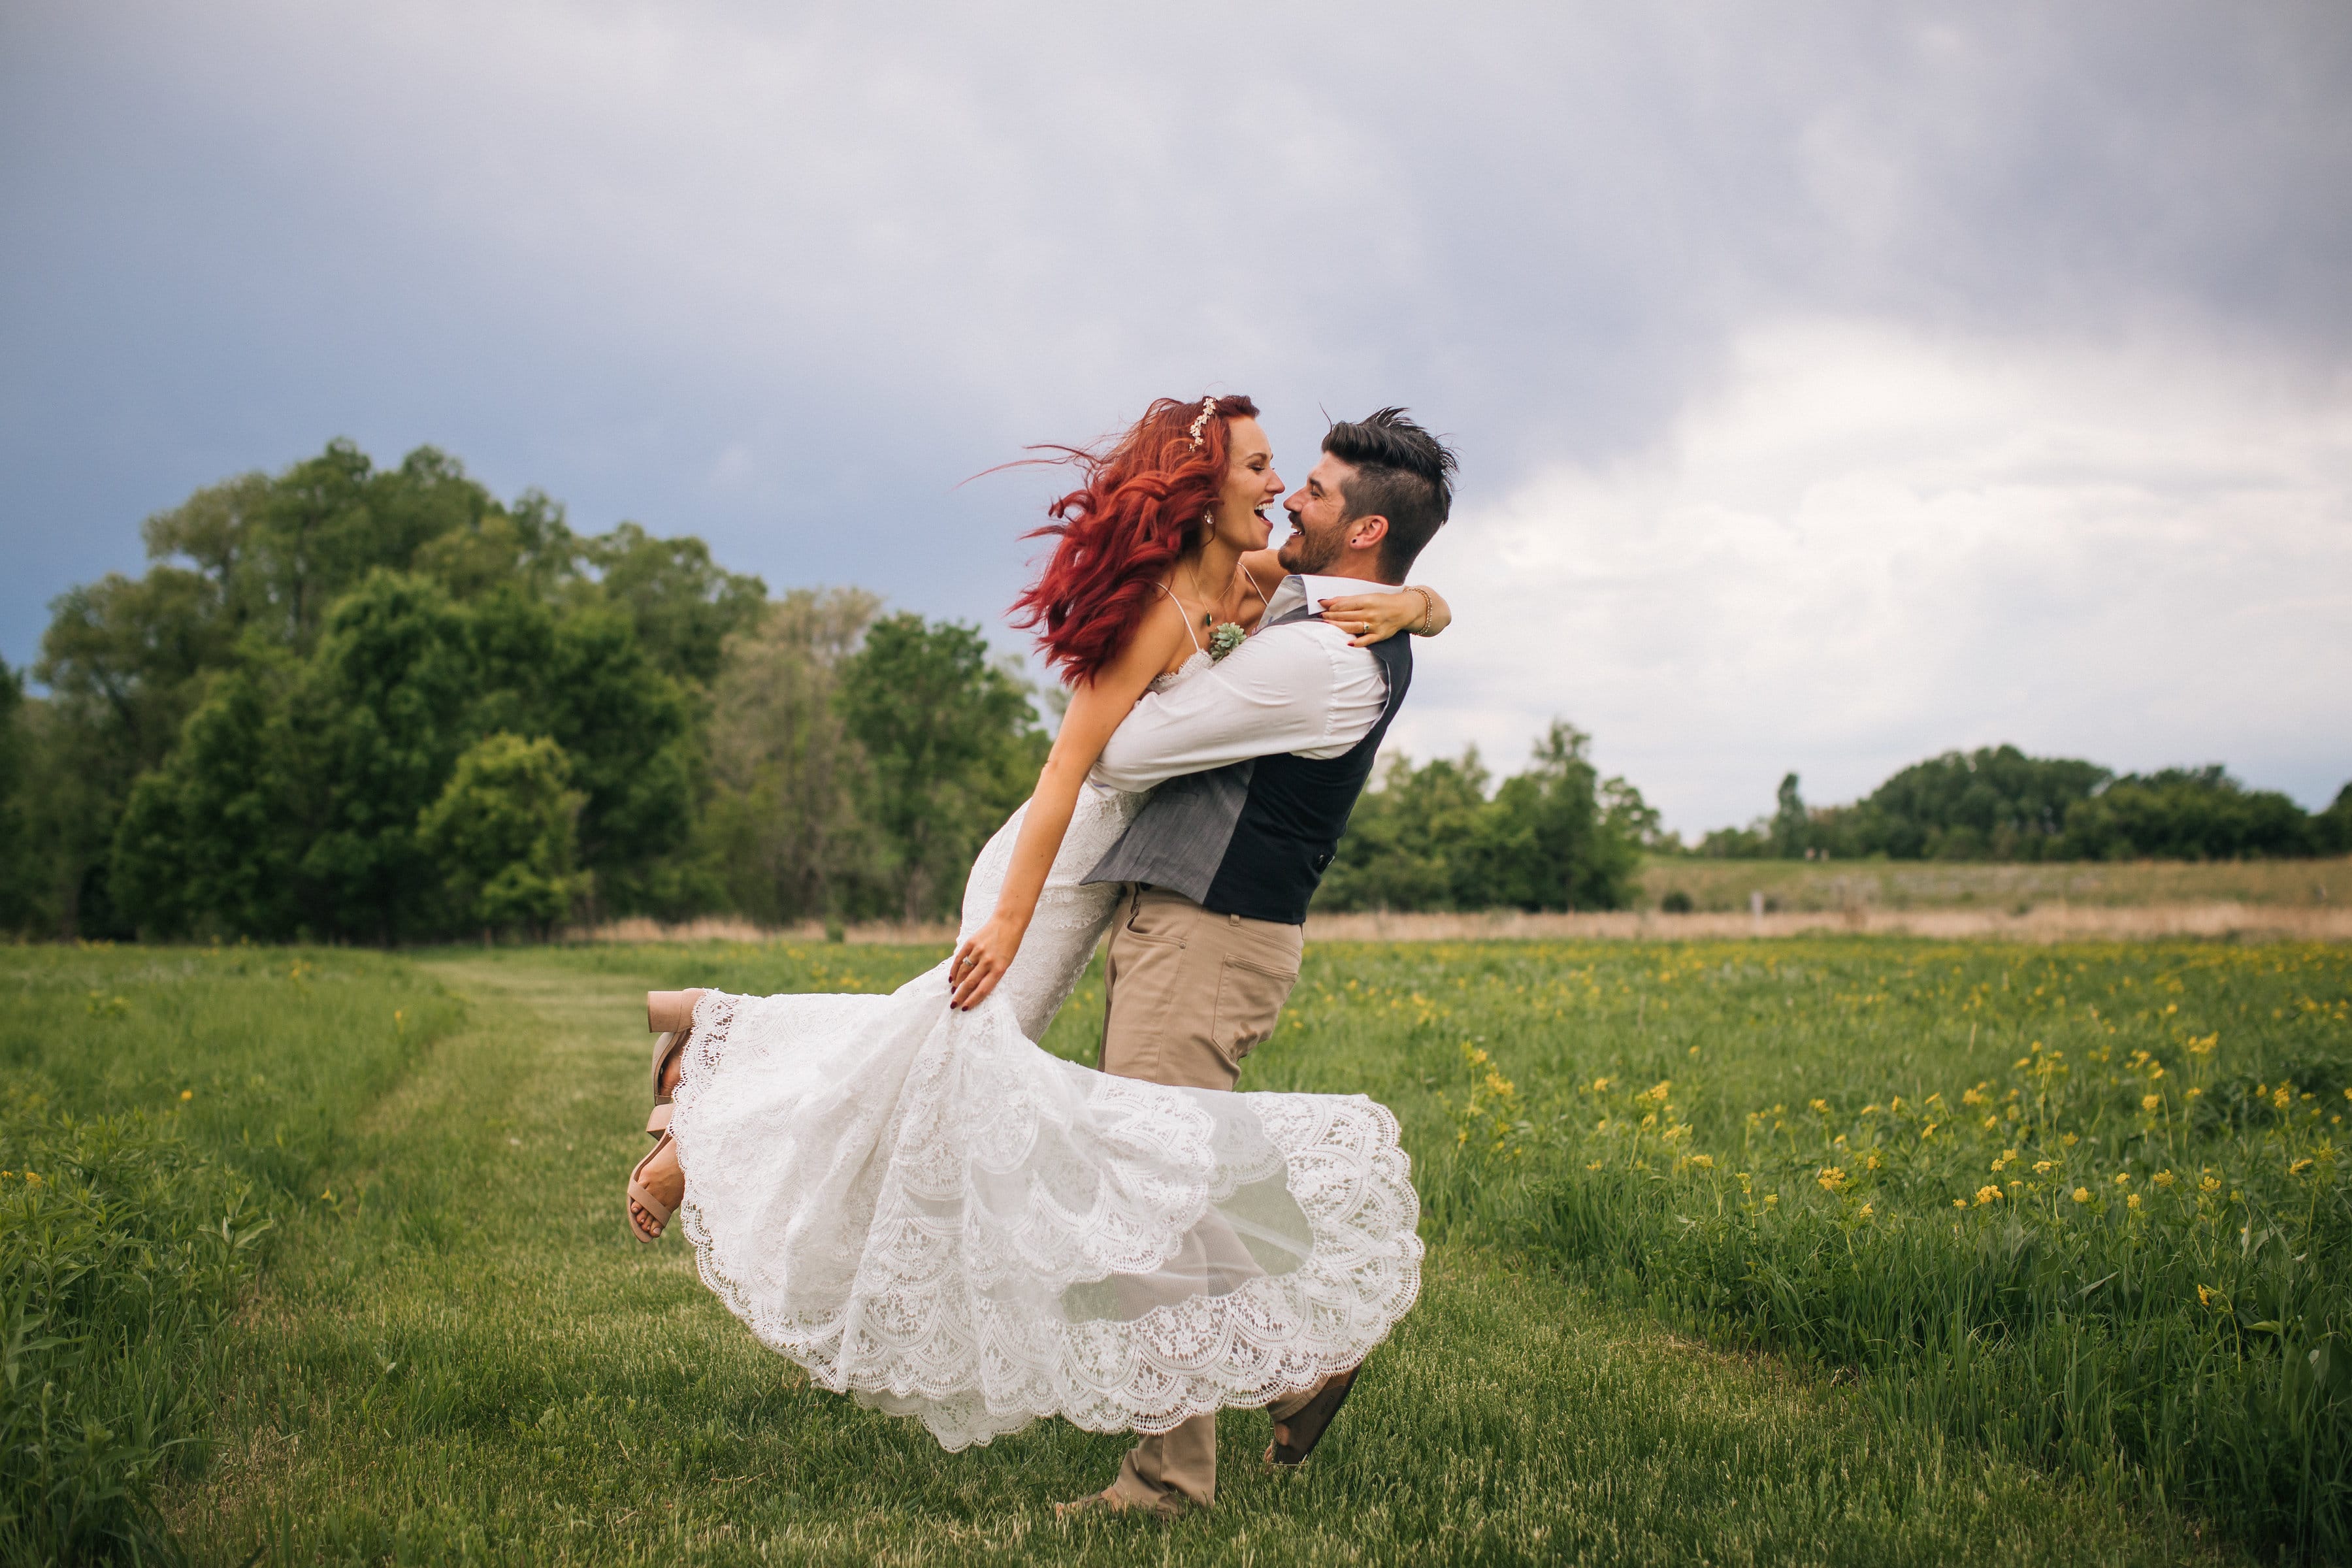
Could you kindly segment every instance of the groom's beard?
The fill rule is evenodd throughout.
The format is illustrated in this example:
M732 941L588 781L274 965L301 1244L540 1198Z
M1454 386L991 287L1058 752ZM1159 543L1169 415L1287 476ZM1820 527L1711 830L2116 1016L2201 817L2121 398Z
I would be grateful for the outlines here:
M1339 557L1343 542L1337 530L1329 540L1318 542L1302 525L1294 512L1290 517L1293 533L1280 548L1276 558L1286 573L1300 574L1320 574Z

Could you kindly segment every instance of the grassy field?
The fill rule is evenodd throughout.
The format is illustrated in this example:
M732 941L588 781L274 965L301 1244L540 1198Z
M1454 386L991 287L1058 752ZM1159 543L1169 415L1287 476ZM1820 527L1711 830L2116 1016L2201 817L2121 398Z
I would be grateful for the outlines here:
M2338 906L2352 902L2352 857L2304 860L2007 864L1885 861L1723 860L1651 857L1643 868L1638 907L1655 910L1671 892L1679 891L1700 911L1745 911L1752 892L1761 892L1774 910L1793 910L1975 909L2020 912L2054 901L2109 908L2220 901L2267 906Z
M1057 1524L1049 1504L1103 1484L1125 1444L1048 1423L963 1456L942 1455L918 1428L810 1390L700 1289L683 1248L628 1242L617 1196L645 1092L637 990L700 983L744 990L886 988L936 960L938 950L722 944L435 953L0 950L0 1254L11 1280L5 1554L85 1559L100 1538L171 1537L193 1562L975 1562L1013 1551L1045 1563L2217 1563L2345 1555L2352 1398L2344 1118L2352 1105L2352 954L2336 946L2020 947L1827 938L1783 942L1328 946L1313 952L1292 1009L1244 1086L1367 1091L1399 1111L1432 1243L1424 1294L1305 1474L1258 1473L1263 1416L1227 1413L1225 1496L1207 1518ZM1048 1047L1084 1058L1100 1014L1091 982L1056 1023Z

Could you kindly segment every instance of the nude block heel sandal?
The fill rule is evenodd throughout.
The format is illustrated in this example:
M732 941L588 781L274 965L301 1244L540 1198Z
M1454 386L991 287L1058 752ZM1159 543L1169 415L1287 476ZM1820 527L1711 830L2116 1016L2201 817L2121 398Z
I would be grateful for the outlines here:
M673 1096L663 1089L662 1079L672 1058L682 1049L691 1034L693 1009L703 992L697 989L682 991L649 991L646 994L648 1029L658 1034L652 1049L651 1070L652 1110L645 1128L648 1135L657 1140L668 1127L673 1107Z
M668 1131L674 1107L672 1095L664 1091L662 1079L669 1064L690 1038L694 1008L703 992L693 990L646 993L647 1028L658 1034L651 1053L651 1088L654 1103L646 1123L646 1132L656 1140L654 1147L633 1168L627 1182L627 1197L652 1220L650 1227L639 1225L635 1215L631 1215L631 1233L643 1243L657 1241L675 1210L652 1193L643 1181L647 1169L674 1142Z

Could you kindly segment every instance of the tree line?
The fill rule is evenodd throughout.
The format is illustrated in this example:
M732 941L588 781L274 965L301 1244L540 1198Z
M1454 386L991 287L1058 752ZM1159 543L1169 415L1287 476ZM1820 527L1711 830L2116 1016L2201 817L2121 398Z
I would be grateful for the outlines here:
M1774 813L1744 827L1711 831L1690 852L1727 858L1883 858L1916 860L2067 861L2149 858L2192 860L2305 857L2352 853L2352 784L2345 784L2326 809L2308 813L2283 793L2248 789L2219 764L2121 774L2084 760L2033 757L2007 744L1968 752L1952 751L1901 769L1859 802L1809 808L1795 773L1782 778Z
M542 932L574 920L737 910L764 920L936 917L952 910L970 854L1025 792L1047 744L1027 684L971 626L891 614L856 589L770 595L760 579L723 570L699 539L658 539L634 523L583 536L537 491L504 505L446 456L425 447L388 468L342 441L277 475L248 474L204 489L145 523L148 570L74 588L55 601L28 695L22 672L0 668L0 931L86 938L245 936L392 943L499 931Z
M250 473L208 488L145 522L146 572L109 575L60 595L30 671L0 669L0 931L71 938L248 937L395 943L499 933L533 934L614 916L737 913L764 923L951 918L972 853L1029 790L1048 742L1033 685L971 626L896 613L859 588L783 592L719 565L700 539L656 537L635 523L583 535L537 490L506 503L429 447L386 468L341 440L275 475ZM1585 733L1556 721L1521 773L1497 783L1479 758L1391 759L1359 805L1315 905L1319 910L1613 909L1632 902L1644 853L2025 859L2317 854L2352 851L2352 787L2316 815L2211 768L2137 776L2000 747L1915 763L1853 805L1808 808L1790 774L1773 816L1684 847L1627 780L1599 775Z
M1034 687L971 626L895 613L859 588L771 593L758 578L725 570L698 538L657 538L635 523L582 535L541 492L501 502L446 454L424 447L387 468L343 441L275 475L250 473L203 489L144 524L145 573L110 575L60 595L30 672L0 668L0 931L67 938L320 940L390 944L498 934L533 935L614 916L737 913L764 923L952 918L975 849L1029 791L1048 743ZM1318 908L1610 907L1630 900L1641 846L1656 824L1629 784L1596 777L1581 733L1555 725L1527 772L1495 787L1475 755L1420 766L1400 757L1360 806Z

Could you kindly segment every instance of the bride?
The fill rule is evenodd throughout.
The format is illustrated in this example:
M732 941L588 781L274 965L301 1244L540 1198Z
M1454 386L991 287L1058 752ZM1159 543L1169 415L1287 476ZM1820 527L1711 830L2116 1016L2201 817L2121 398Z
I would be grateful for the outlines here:
M1083 884L1145 798L1087 781L1107 740L1137 704L1197 674L1256 622L1280 576L1265 510L1284 491L1250 399L1161 400L1107 450L1064 449L1087 482L1054 505L1052 561L1018 605L1073 687L1071 700L1034 795L986 844L968 877L957 955L887 994L653 994L656 1145L630 1174L629 1220L647 1242L677 1213L707 1283L764 1343L804 1367L817 1385L921 1421L951 1451L1055 1415L1089 1430L1158 1433L1226 1405L1266 1405L1356 1365L1411 1306L1419 1289L1418 1205L1391 1114L1362 1096L1216 1092L1117 1078L1059 1059L1034 1045L1076 986L1111 917L1118 888ZM1367 645L1409 626L1442 630L1444 603L1412 589L1326 601L1326 616Z

